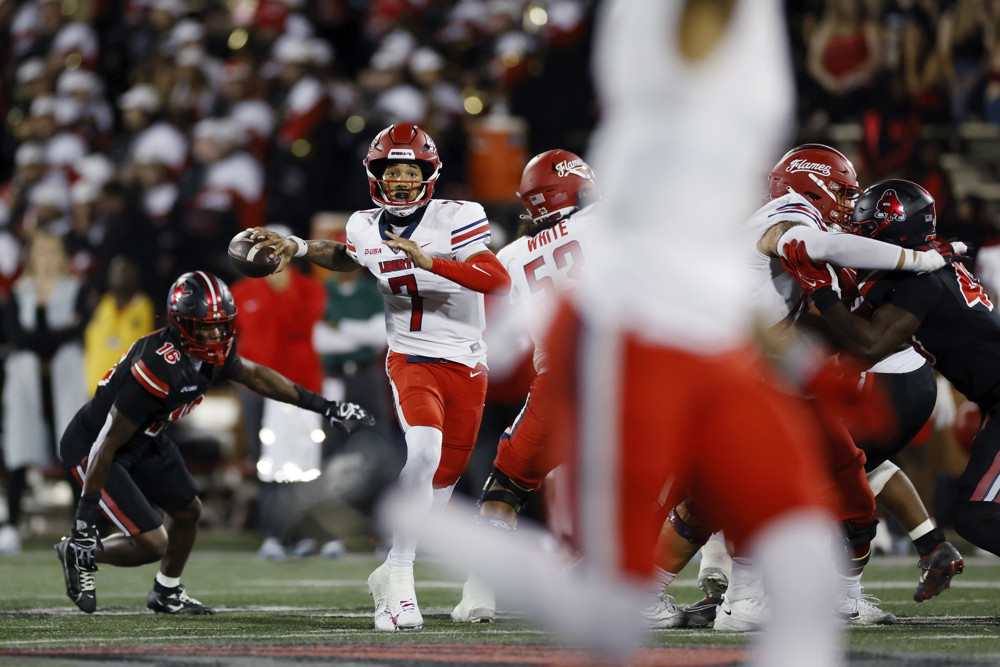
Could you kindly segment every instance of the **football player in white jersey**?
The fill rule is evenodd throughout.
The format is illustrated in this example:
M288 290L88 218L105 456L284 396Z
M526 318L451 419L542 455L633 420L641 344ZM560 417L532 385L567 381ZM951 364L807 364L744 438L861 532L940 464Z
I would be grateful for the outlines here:
M559 292L571 288L577 283L585 262L585 233L594 215L599 193L592 170L580 157L568 150L548 150L532 158L525 167L518 188L518 194L527 212L518 238L498 252L497 258L509 273L512 281L511 302L519 308L534 345L534 364L536 373L523 407L514 422L501 436L492 470L479 497L477 523L511 532L516 527L518 514L531 493L539 489L546 476L559 462L548 442L549 417L551 413L552 391L548 378L544 337ZM494 591L472 576L465 582L462 600L452 613L453 620L460 622L482 622L492 620L495 614Z
M431 199L441 166L435 143L423 129L404 122L384 129L373 139L364 162L375 208L354 212L346 226L346 243L323 240L304 241L293 236L287 238L257 227L254 235L281 256L280 271L294 255L330 270L368 269L376 278L384 298L389 349L387 368L399 421L405 434L408 458L397 483L414 507L444 507L472 452L480 424L487 385L486 346L482 336L484 325L484 293L505 294L510 290L510 276L489 249L490 227L483 207L475 202ZM388 560L371 574L367 582L375 603L376 630L417 629L423 622L415 594L413 572L417 539L407 530L395 530Z

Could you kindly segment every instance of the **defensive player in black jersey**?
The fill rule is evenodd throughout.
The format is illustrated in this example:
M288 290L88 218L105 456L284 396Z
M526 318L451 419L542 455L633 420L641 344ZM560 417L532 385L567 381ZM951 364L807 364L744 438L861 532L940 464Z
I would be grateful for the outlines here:
M161 613L212 614L213 610L188 595L179 580L195 540L201 508L197 489L176 446L163 432L168 422L181 418L202 402L207 387L225 380L235 380L261 395L322 414L332 424L347 430L375 422L358 404L332 402L296 384L271 369L241 358L232 352L236 308L228 286L212 274L198 270L178 277L167 297L168 326L139 339L101 381L92 400L79 410L61 438L60 453L82 491L72 534L55 546L65 574L67 594L81 610L91 614L96 608L95 575L98 563L132 567L160 560L161 566L147 600L147 607ZM121 531L101 540L95 524L101 512ZM165 522L156 507L167 513Z
M971 458L959 482L959 497L955 525L960 535L982 548L1000 556L1000 505L996 504L1000 487L1000 419L996 419L1000 400L1000 317L979 281L959 262L925 274L893 272L859 277L861 292L872 309L870 320L851 314L838 297L837 273L822 263L814 263L801 249L796 249L785 265L797 272L800 284L809 283L813 288L813 299L833 332L849 351L870 362L878 361L904 343L911 343L952 385L979 406L986 423L974 441ZM936 214L934 200L922 187L908 181L888 180L868 188L859 199L853 214L855 232L912 249L936 248L947 256L947 248L936 239ZM950 580L949 573L932 570L923 576Z

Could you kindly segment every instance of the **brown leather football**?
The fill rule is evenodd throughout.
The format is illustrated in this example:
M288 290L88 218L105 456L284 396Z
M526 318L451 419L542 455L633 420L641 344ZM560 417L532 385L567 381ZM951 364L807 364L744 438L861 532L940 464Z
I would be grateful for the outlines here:
M280 256L269 257L273 248L255 248L258 242L251 240L251 230L245 230L233 237L228 246L228 254L234 266L239 272L248 277L255 278L267 276L274 272L280 262Z

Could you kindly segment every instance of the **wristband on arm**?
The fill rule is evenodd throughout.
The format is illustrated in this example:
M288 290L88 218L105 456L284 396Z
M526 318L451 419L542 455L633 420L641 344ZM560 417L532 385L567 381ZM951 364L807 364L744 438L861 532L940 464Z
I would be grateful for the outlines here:
M308 251L308 245L304 240L297 236L292 235L287 238L296 243L297 249L293 256L294 257L300 257L305 256Z
M437 257L433 258L431 272L446 278L462 286L480 293L503 295L509 294L511 283L510 276L493 254L488 252L475 255L466 262L442 259Z
M298 393L300 399L294 404L299 407L316 413L323 414L328 402L322 396L295 383L295 388Z

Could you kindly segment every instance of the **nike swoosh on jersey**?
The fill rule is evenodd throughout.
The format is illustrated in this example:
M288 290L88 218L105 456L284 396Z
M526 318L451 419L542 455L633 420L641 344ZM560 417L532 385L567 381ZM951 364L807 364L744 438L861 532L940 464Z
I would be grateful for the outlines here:
M471 373L470 374L470 378L476 377L477 376L483 372L484 371L477 371L479 372Z

